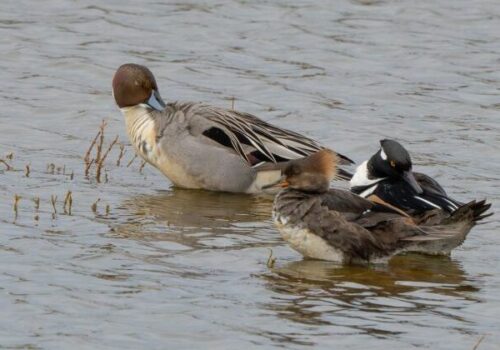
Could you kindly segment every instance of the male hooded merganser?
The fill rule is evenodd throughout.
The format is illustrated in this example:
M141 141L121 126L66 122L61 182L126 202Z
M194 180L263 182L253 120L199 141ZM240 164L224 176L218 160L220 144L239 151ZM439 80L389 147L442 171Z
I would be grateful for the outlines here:
M273 219L283 238L297 251L306 257L343 263L383 261L396 254L410 251L431 254L449 254L451 250L460 245L474 224L489 207L483 202L471 202L461 206L452 215L445 215L439 210L428 211L422 215L411 217L396 208L379 203L375 203L348 191L329 188L330 181L335 176L338 157L335 153L325 149L305 158L291 161L285 169L282 179L273 186L286 188L275 197L273 209Z
M359 166L350 182L351 191L373 201L380 202L393 206L411 215L420 214L429 210L438 209L450 214L454 212L464 204L448 196L442 186L433 179L425 174L412 172L412 162L408 151L397 141L386 139L380 141L381 147L369 160L364 162Z
M164 174L178 187L219 191L253 193L261 192L262 187L281 177L281 171L268 172L259 170L269 164L283 164L290 160L307 156L323 148L316 141L294 132L274 126L249 114L199 103L189 102L179 102L165 103L160 96L157 84L153 75L148 68L135 64L125 64L118 68L112 82L114 99L124 115L128 135L137 153ZM339 158L342 164L353 164L350 159L339 154ZM340 170L339 177L348 180L352 176L348 172Z

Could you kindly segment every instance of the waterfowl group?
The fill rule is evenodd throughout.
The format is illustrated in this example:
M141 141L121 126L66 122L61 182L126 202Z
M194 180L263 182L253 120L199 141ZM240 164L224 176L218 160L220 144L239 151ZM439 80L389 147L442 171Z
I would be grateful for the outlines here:
M474 201L460 206L452 213L436 208L410 216L401 209L383 202L366 199L352 192L338 189L330 189L329 183L335 175L338 158L334 153L327 150L321 150L315 154L298 160L291 161L284 170L282 179L274 185L284 188L275 198L273 209L273 219L283 238L297 251L305 257L333 261L341 263L357 263L385 261L393 255L403 252L418 252L437 255L448 254L455 248L462 243L472 226L487 215L483 214L491 207L483 201Z
M250 114L194 102L177 102L165 103L161 98L156 80L148 68L135 64L125 64L118 68L112 82L114 99L124 116L128 135L135 150L143 159L157 168L176 186L185 188L244 193L259 193L266 190L282 188L274 200L273 219L283 238L304 257L346 263L383 261L400 252L420 252L430 254L449 254L451 250L460 245L476 222L490 215L485 213L491 206L484 201L473 201L465 204L449 197L441 186L429 176L413 172L410 154L395 140L382 140L380 150L357 168L353 177L343 166L354 163L348 157L325 148L315 141L298 133L272 125ZM350 180L350 191L329 188L333 179Z

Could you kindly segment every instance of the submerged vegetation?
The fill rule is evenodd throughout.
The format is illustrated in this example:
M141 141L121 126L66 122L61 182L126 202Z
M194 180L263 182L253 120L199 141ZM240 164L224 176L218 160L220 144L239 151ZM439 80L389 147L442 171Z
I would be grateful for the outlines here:
M90 172L92 165L94 165L95 171L95 178L98 183L102 182L101 181L101 177L105 162L106 159L114 146L118 143L119 138L117 135L115 138L108 146L106 150L103 152L104 143L105 137L105 130L107 123L103 120L100 125L99 130L97 134L91 143L84 157L85 169L85 176L88 177L90 176ZM119 166L120 160L123 156L123 149L124 148L120 147L120 153L117 162L117 166ZM95 147L95 156L91 158L91 153Z
M120 142L118 134L108 143L106 133L107 122L103 120L99 126L99 129L83 156L83 180L99 185L110 181L109 171L111 167L118 168L122 166L131 167L137 157L134 151L130 160L126 161L127 147L125 143ZM57 162L51 162L47 164L43 173L31 164L16 165L14 153L11 152L0 158L0 172L17 172L27 179L35 179L38 174L44 173L48 175L61 176L73 183L75 179L75 170L67 170L66 164L57 164ZM59 215L72 216L75 208L73 196L77 189L67 189L64 197L56 194L51 194L46 203L47 211L52 221L58 219ZM44 202L38 194L29 195L14 193L12 208L14 216L14 222L21 218L22 206L27 207L27 203L31 203L33 220L39 223ZM93 215L99 215L98 205L102 198L96 198L89 207ZM112 206L106 202L102 216L109 216ZM114 149L117 149L116 160L108 161ZM138 170L141 175L146 164L144 161L138 166ZM61 202L58 198L65 198Z

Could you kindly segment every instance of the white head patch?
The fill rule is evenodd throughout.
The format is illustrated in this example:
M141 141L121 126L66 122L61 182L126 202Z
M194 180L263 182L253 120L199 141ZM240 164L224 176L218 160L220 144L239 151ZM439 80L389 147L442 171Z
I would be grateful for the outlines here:
M387 160L387 156L383 148L381 148L381 152L380 153L381 157L383 160Z
M350 181L350 187L356 187L360 186L363 187L371 185L376 183L384 179L385 178L369 179L368 174L368 170L367 165L368 161L364 161L361 165L358 166L354 175Z

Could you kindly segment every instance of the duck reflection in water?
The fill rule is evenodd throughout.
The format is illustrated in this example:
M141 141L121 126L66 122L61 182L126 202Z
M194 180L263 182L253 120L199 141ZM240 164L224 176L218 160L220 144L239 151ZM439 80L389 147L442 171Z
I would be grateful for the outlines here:
M416 254L408 254L394 257L387 265L359 266L344 266L318 260L305 260L292 262L276 268L261 275L267 288L272 292L277 294L266 307L276 313L278 317L306 324L322 325L327 324L346 326L342 319L358 318L362 321L353 328L375 335L389 330L373 326L373 322L365 322L384 315L397 313L405 319L419 321L414 316L425 309L432 308L446 318L461 322L452 312L446 312L446 308L454 309L480 301L473 295L480 290L468 277L458 262L444 256L424 256ZM435 303L428 303L431 298Z
M267 236L275 236L268 232L274 230L269 222L272 205L272 196L263 195L255 196L243 194L236 194L198 190L190 190L174 188L167 191L162 191L157 194L136 196L124 201L118 209L119 214L118 221L122 222L112 227L112 234L119 237L143 240L173 241L194 248L218 248L209 244L205 241L234 234L253 236L263 233ZM261 239L259 245L269 246L269 239ZM275 241L280 241L278 236Z

